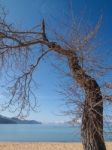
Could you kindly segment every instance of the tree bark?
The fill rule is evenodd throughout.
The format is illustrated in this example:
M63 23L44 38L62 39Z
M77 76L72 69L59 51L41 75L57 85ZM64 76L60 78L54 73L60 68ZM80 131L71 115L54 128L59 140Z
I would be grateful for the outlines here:
M85 150L106 150L106 149L103 136L103 103L101 94L100 89L96 81L91 78L90 77L90 82L87 84L90 84L90 88L85 90L86 95L85 98L83 114L82 119L82 126L81 131L82 141L84 149Z
M95 79L86 74L79 64L78 59L78 58L75 53L71 53L68 57L69 65L70 67L74 78L77 82L85 91L85 100L84 104L82 120L81 133L82 141L84 150L106 150L106 148L103 136L103 106L102 95L100 89L100 88Z
M83 111L82 122L81 133L83 146L84 150L106 150L106 148L103 136L103 105L102 94L100 90L100 88L95 79L85 73L85 71L81 67L79 62L78 57L74 51L68 50L63 49L61 46L53 42L45 41L44 45L45 44L51 49L49 50L53 50L58 53L66 57L67 57L69 64L74 80L78 81L77 82L80 86L82 88L85 90L85 99Z

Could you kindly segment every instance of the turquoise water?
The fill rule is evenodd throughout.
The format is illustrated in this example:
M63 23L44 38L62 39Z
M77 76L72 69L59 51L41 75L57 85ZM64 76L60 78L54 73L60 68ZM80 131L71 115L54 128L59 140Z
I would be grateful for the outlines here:
M65 125L42 125L20 124L3 124L1 125L0 126L0 141L7 141L24 142L58 142L79 142L81 141L80 134L80 128L77 126L73 127ZM105 138L107 141L112 140L112 134L109 133L105 134Z

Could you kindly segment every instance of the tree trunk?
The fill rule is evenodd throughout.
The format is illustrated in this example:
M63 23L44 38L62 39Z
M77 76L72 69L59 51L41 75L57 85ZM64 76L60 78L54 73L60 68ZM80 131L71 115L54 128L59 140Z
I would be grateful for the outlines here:
M82 67L81 67L79 62L78 57L75 52L75 51L70 50L66 50L61 47L55 43L53 42L51 42L46 44L52 51L52 49L56 52L67 57L69 64L74 80L78 81L77 82L80 86L82 88L85 90L85 100L84 104L82 120L82 124L81 133L83 146L84 150L106 150L106 148L103 136L103 105L102 96L99 85L97 83L95 79L90 76L86 74Z
M85 100L83 113L82 120L82 124L81 133L83 146L84 150L106 150L106 149L103 136L103 103L101 94L100 89L96 81L91 78L90 77L88 84L90 84L89 89L88 88L86 89L85 87Z
M85 91L85 99L83 111L82 121L81 134L83 146L84 150L106 150L106 148L103 136L103 105L102 96L99 85L97 83L95 79L86 74L79 64L78 58L75 54L71 52L68 57L69 65L74 78L77 82Z

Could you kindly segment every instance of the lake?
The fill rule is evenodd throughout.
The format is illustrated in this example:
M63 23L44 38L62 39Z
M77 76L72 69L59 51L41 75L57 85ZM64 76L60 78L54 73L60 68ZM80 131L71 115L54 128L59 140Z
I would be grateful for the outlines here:
M80 134L80 130L79 126L77 126L73 127L68 125L52 125L34 124L1 124L0 127L0 141L5 141L22 142L79 142L81 141ZM106 129L106 132L105 137L106 141L111 141L112 139L112 132L110 135L110 131Z

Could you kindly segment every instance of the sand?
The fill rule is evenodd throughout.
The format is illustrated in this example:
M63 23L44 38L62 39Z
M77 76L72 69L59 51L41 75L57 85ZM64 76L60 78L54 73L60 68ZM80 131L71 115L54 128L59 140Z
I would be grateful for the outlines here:
M37 142L33 143L35 142L31 143L21 143L5 142L0 142L0 150L83 150L81 143L49 143L51 142L47 143L43 143L45 142L39 143ZM112 143L108 142L110 143L106 143L107 149L108 150L112 150Z

